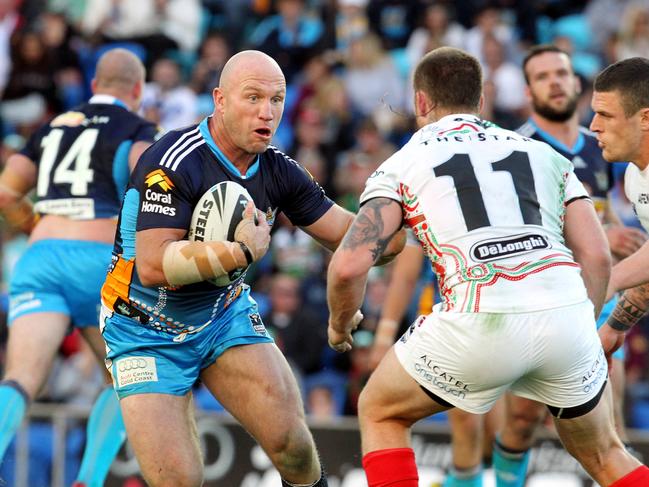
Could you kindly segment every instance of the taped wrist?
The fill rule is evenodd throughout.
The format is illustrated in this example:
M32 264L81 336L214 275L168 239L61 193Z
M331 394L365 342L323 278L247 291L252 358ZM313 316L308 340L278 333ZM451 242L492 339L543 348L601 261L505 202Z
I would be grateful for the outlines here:
M203 281L224 275L233 270L244 267L247 265L241 258L242 253L238 243L225 241L207 242L176 241L167 245L163 255L162 269L166 280L170 285L175 286L194 283Z

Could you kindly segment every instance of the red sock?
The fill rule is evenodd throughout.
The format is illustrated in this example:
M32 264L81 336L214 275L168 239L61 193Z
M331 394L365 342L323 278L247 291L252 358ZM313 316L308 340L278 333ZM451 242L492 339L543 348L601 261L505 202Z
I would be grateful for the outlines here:
M643 487L649 485L649 469L646 465L642 465L620 479L619 479L608 487Z
M369 453L364 456L362 462L368 481L369 487L418 487L418 475L415 460L414 451L410 448L395 448L374 451Z

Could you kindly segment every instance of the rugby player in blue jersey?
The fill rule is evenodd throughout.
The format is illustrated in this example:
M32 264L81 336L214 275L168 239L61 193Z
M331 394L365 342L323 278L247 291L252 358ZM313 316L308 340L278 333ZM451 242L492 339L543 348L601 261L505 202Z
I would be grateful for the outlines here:
M275 60L258 51L243 51L233 56L224 67L218 87L213 91L214 113L195 126L169 132L143 154L131 178L122 207L113 256L113 262L102 291L103 333L108 348L107 365L113 376L130 441L146 481L153 486L202 486L202 461L192 411L191 388L199 379L259 443L279 472L284 486L327 486L311 434L307 427L298 388L287 362L267 332L243 275L227 286L218 287L208 280L245 267L264 256L270 241L269 231L279 211L328 249L336 249L353 217L328 199L321 188L300 165L270 144L283 112L287 85L282 72ZM249 205L235 232L235 241L187 241L188 230L195 205L205 192L221 181L233 181L244 187L252 197L260 219L255 223L253 205Z
M100 290L110 259L121 199L132 168L142 152L152 143L157 133L156 127L134 113L140 105L145 73L142 63L131 53L120 48L109 51L100 58L92 85L94 96L86 103L56 117L36 131L22 152L9 158L0 177L0 209L9 224L30 231L33 218L31 206L24 195L36 188L35 213L40 217L31 232L28 248L15 267L10 283L9 335L6 370L0 386L0 459L20 425L30 401L35 398L48 375L57 350L71 326L77 327L101 362L105 355L105 346L98 328ZM114 390L109 386L98 397L89 418L87 443L77 485L101 486L125 437L125 431Z

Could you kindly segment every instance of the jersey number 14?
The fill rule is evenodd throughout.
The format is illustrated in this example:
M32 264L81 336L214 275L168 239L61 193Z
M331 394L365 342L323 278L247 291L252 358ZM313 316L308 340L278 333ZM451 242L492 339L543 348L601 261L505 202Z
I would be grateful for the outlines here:
M90 167L92 150L97 140L99 129L91 128L84 130L76 139L54 170L52 184L70 184L70 195L75 196L86 196L88 192L88 184L93 181L94 172ZM50 175L56 163L64 131L60 129L54 129L46 136L42 138L41 145L43 149L39 167L37 194L40 198L47 195L50 183Z

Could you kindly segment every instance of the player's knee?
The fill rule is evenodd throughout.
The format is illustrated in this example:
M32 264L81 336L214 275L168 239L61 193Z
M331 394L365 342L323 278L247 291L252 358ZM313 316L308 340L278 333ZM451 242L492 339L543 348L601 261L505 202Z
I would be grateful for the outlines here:
M378 422L381 418L381 409L378 403L368 387L366 387L361 392L357 403L358 417L361 424L368 422Z
M537 408L536 406L513 411L508 414L507 420L505 428L509 433L514 435L522 441L531 441L535 431L538 426L543 420L545 418L546 412L543 406L539 405Z
M271 440L268 444L266 450L273 463L280 472L284 474L293 472L300 473L309 471L314 469L314 463L318 462L314 443L311 434L304 423L299 426L285 431Z

